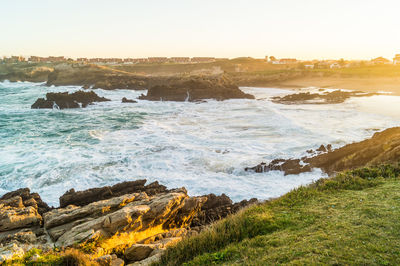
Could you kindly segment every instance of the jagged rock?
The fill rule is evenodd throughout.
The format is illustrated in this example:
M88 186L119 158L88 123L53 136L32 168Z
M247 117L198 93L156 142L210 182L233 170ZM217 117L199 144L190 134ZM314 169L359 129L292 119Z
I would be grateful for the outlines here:
M327 152L327 150L324 145L322 145L315 151L322 152Z
M246 171L251 170L258 172L263 172L273 170L280 170L285 172L285 175L290 174L298 174L304 172L310 172L314 168L320 168L326 173L330 175L336 172L352 169L369 165L376 165L384 163L397 163L400 157L400 127L393 127L376 133L370 138L360 142L349 144L337 149L332 150L332 145L328 144L326 148L322 145L318 150L325 152L311 157L304 157L301 159L278 159L274 160L268 165L262 163L254 167L249 168L245 168Z
M191 224L191 227L203 226L224 218L230 214L237 212L238 210L247 206L254 203L259 202L254 198L248 201L246 200L240 201L242 202L232 204L232 202L229 197L224 194L217 196L213 194L202 196L208 199L201 209L201 211L197 213Z
M197 101L205 99L214 99L218 100L235 99L254 99L254 96L242 92L238 87L225 77L209 78L193 78L186 80L179 80L166 84L151 86L146 95L141 95L139 99L158 101Z
M267 172L273 170L283 171L286 175L304 173L302 172L307 172L311 171L311 167L310 166L306 164L302 164L300 159L276 159L272 161L271 162L271 163L267 165L267 164L263 162L257 166L245 168L245 171L254 171L257 173Z
M46 99L42 98L37 99L35 103L30 107L33 109L40 109L45 108L49 109L56 108L62 109L71 108L76 108L85 107L90 104L94 102L98 102L111 101L103 97L98 96L94 91L87 92L81 91L77 91L73 93L64 92L54 93L46 93Z
M346 145L345 146L327 153L321 154L307 159L304 161L314 168L320 168L325 172L329 174L348 169L352 169L369 165L376 165L382 163L397 163L400 157L400 127L394 127L374 134L370 139L355 143Z
M0 232L8 231L19 228L23 228L38 225L40 224L42 219L41 217L35 208L31 206L19 208L20 207L16 208L0 204Z
M146 192L146 194L150 196L158 193L167 192L167 190L165 186L159 184L157 181L145 186L146 180L138 180L134 181L128 181L124 182L111 186L107 186L99 188L94 188L82 191L75 192L74 188L70 190L60 197L60 207L65 207L69 205L83 206L93 202L118 196L126 194L142 192Z
M22 188L5 194L0 198L0 204L3 204L7 206L8 203L5 202L5 201L18 196L22 199L24 207L25 206L32 206L38 209L38 213L41 214L50 210L51 209L46 203L42 201L38 193L30 193L30 192L29 188ZM19 202L17 207L22 207ZM8 206L12 207L14 206L9 205Z
M202 198L189 198L184 190L175 190L174 192L162 193L150 197L144 192L132 194L128 194L106 200L94 202L88 205L82 207L72 206L65 208L56 209L44 214L44 224L49 233L59 246L71 246L72 244L100 238L109 240L104 242L107 247L111 249L110 245L117 245L137 242L152 235L155 235L174 228L187 226L191 221L196 212L200 210L203 200ZM119 239L119 234L125 234L124 238Z
M42 201L37 193L30 193L29 189L22 189L5 194L0 202L0 245L7 245L13 242L25 249L34 247L42 249L49 249L54 246L65 247L83 246L95 244L92 252L98 256L105 255L116 250L126 251L126 257L133 261L142 258L140 266L154 260L166 248L177 243L184 237L198 233L204 225L230 214L255 201L243 201L235 204L225 195L217 196L212 194L200 197L189 197L185 188L173 189L169 190L155 182L145 186L146 180L140 180L129 182L125 182L112 186L76 192L72 190L61 197L60 202L67 203L76 203L82 206L71 204L65 207L51 209ZM151 251L134 258L129 255L135 245L151 247ZM102 259L104 265L123 265L121 259L112 257L111 263L108 256L102 256L98 262ZM41 216L38 212L38 208L47 209ZM125 194L131 191L137 192Z
M350 91L334 90L336 91L321 93L310 93L310 92L290 94L285 96L279 97L281 96L272 97L272 101L275 103L286 104L333 104L342 103L346 100L351 97L364 97L376 95L379 93L367 93L360 91Z
M125 97L122 98L122 103L137 103L137 101L130 99L128 99Z

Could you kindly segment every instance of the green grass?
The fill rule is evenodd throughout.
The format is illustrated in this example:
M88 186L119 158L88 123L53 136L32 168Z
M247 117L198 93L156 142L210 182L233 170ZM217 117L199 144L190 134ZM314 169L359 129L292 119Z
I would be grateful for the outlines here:
M328 179L321 179L311 185L294 190L279 198L247 209L218 222L197 236L186 239L170 249L163 255L159 265L204 265L217 264L264 265L287 264L303 265L314 264L328 264L395 265L400 264L400 166L383 165L378 167L359 169L342 173Z

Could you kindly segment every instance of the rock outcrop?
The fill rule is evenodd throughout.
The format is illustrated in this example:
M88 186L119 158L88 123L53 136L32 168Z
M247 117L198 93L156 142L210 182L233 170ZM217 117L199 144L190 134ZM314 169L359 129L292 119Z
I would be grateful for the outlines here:
M217 196L213 194L197 197L189 197L185 188L175 189L169 189L155 182L146 185L146 180L137 180L120 183L115 185L81 191L70 190L60 197L60 208L51 208L41 200L39 195L35 193L30 193L29 189L21 189L6 194L0 198L0 258L10 258L9 254L12 250L25 251L33 247L44 249L50 249L55 246L62 248L73 247L90 252L100 265L120 265L125 262L145 265L150 262L157 260L165 248L178 242L184 237L198 233L205 226L234 212L256 201L255 199L234 203L225 195ZM119 253L119 258L115 257L115 252Z
M137 101L130 99L125 98L127 97L123 97L121 101L123 103L137 103Z
M153 86L148 90L147 95L141 95L139 99L158 101L198 101L206 99L226 100L227 99L254 99L254 96L243 92L233 83L228 79L224 77L204 78L197 77L195 78L171 81L167 84Z
M304 92L286 95L281 97L277 96L272 98L272 102L276 103L285 104L335 104L342 103L346 100L352 97L365 97L370 96L377 95L377 93L367 93L360 91L350 91L334 90L336 91L321 93L316 93Z
M78 108L82 107L83 108L90 104L94 102L98 102L111 101L103 97L98 96L94 91L87 92L81 91L77 91L73 93L64 92L54 93L46 93L46 99L42 98L37 99L35 103L30 107L33 109L41 109L45 108L50 109L56 108L59 109L74 108Z
M376 133L370 138L360 142L349 144L337 149L332 150L331 145L321 146L317 149L320 153L311 157L304 157L300 159L281 159L273 160L270 164L262 163L254 167L244 169L247 171L252 170L256 172L267 172L271 170L277 170L284 171L285 175L292 174L297 174L310 171L314 168L319 168L328 174L370 165L377 165L383 163L398 163L400 156L400 127L393 127ZM311 150L309 153L313 153Z

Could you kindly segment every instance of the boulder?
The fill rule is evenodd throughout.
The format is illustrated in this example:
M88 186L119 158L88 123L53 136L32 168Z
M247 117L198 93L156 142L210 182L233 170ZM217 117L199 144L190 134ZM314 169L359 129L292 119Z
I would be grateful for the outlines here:
M91 91L87 92L81 91L76 91L78 92L70 93L66 92L52 93L51 92L46 94L46 99L42 98L37 99L35 103L30 107L33 109L41 109L45 108L50 109L55 108L60 109L85 107L90 104L94 102L98 102L111 101L103 97L98 96L95 92Z
M134 244L125 250L124 255L125 259L131 262L140 261L145 259L156 249L155 245L147 244Z

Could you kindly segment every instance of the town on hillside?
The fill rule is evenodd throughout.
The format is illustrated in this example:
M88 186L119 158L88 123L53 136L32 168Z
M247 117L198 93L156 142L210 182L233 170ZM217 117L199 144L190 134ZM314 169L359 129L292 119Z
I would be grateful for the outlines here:
M47 56L49 57L31 56L27 58L20 56L12 56L8 57L4 56L0 61L1 64L12 63L10 64L25 63L52 63L71 62L83 64L108 64L112 65L125 64L166 64L170 63L175 64L186 64L209 63L220 61L229 61L230 59L226 58L204 57L158 57L136 58L78 58L74 59L61 56ZM392 60L383 57L379 57L369 60L346 60L342 59L336 60L298 60L294 58L283 58L279 59L273 56L266 56L262 61L269 64L295 66L302 69L332 69L354 67L372 65L400 65L400 54L396 54ZM245 72L245 69L242 69L240 64L236 64L236 68L237 72Z

